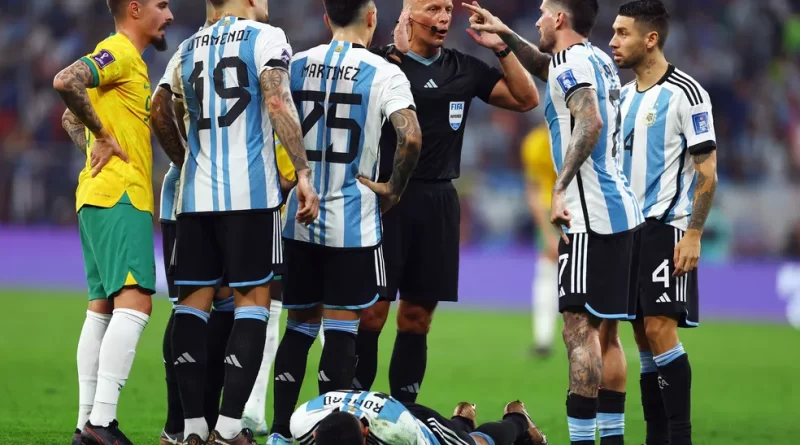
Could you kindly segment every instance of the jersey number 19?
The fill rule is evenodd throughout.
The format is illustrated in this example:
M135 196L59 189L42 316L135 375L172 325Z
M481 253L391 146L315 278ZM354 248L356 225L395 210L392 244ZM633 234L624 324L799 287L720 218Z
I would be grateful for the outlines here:
M219 97L225 99L236 99L235 103L228 109L226 113L217 117L217 126L222 127L227 127L233 124L238 117L245 111L252 99L250 92L246 90L250 85L247 66L239 57L224 57L217 63L212 73L214 90ZM204 81L202 77L204 66L204 62L196 62L193 71L188 79L197 96L200 107L200 116L197 122L198 130L211 129L211 119L203 116L205 108L202 103L204 96ZM225 68L234 68L236 72L237 86L225 87L224 72Z

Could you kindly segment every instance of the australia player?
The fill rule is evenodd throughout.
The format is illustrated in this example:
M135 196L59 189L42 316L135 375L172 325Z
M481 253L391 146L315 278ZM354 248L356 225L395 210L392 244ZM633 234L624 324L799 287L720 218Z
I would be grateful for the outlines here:
M699 304L697 266L700 254L702 233L712 205L717 183L716 164L716 141L711 100L704 88L688 74L669 63L663 52L669 29L669 15L661 0L637 0L621 5L614 26L614 36L610 43L615 61L620 68L632 69L637 78L622 89L622 132L624 139L624 170L642 207L646 221L642 233L637 320L633 325L641 359L641 391L649 445L691 445L691 371L688 355L678 337L678 327L696 327L699 322Z
M287 274L284 303L289 312L286 332L281 342L275 364L274 417L269 444L285 444L291 439L290 419L297 403L306 368L308 352L321 327L326 336L317 375L320 393L349 388L356 369L356 341L361 311L372 306L385 291L386 281L382 243L381 215L400 200L419 157L421 136L416 110L408 79L398 67L368 50L377 24L377 9L373 0L325 0L325 22L332 32L332 41L295 55L291 63L292 93L303 121L305 146L321 196L319 220L307 226L288 220L284 231ZM387 183L377 183L381 153L379 145L382 126L388 119L398 140L391 177ZM298 206L296 194L290 193L287 208L290 216Z
M541 17L537 24L541 35L539 48L525 41L489 12L473 5L465 5L479 16L473 23L473 30L498 33L531 72L548 83L544 112L550 129L553 158L559 173L553 191L550 220L563 235L559 248L559 272L558 277L559 307L565 322L563 334L570 362L570 386L567 401L567 412L571 444L594 444L598 428L602 444L622 444L624 435L625 359L617 333L617 320L634 318L640 230L644 222L642 211L621 169L620 92L621 87L616 68L608 55L587 41L596 21L599 6L595 0L543 0L541 7Z
M333 391L321 395L299 407L291 417L291 429L299 443L311 445L355 445L378 444L409 445L501 445L524 444L536 445L548 443L546 438L533 422L522 403L518 401L508 403L504 408L502 420L477 425L475 406L465 402L458 404L451 418L446 418L434 410L415 403L402 403L390 396L379 392L355 391Z
M150 44L159 50L166 50L165 29L173 20L168 1L108 0L108 6L114 18L116 32L97 45L93 53L80 59L57 74L52 84L71 113L70 133L87 152L86 164L79 177L76 202L90 301L78 346L79 416L73 443L126 444L130 442L118 428L117 407L120 393L127 380L140 336L147 324L152 307L151 296L155 290L155 267L152 224L154 205L152 185L152 148L150 142L149 114L151 102L150 83L142 54ZM85 128L84 139L79 136L81 124Z

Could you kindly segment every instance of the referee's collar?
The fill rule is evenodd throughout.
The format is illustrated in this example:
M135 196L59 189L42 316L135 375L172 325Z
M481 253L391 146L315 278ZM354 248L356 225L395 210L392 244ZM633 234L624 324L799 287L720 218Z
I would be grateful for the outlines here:
M425 58L409 50L407 56L416 61L426 66L429 66L435 62L442 56L442 51L440 47L437 54L429 58Z

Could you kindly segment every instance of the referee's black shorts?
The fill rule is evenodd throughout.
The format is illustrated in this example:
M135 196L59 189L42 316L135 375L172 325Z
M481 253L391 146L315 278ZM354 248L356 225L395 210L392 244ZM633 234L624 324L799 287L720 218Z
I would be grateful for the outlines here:
M460 205L457 192L451 181L431 181L411 180L399 203L383 216L383 244L387 281L386 300L395 301L399 290L402 299L424 302L454 302L458 300L459 245L460 233Z

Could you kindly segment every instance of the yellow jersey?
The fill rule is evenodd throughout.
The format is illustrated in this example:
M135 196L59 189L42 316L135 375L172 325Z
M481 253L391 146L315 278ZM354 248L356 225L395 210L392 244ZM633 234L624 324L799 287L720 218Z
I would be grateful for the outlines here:
M89 67L92 73L92 87L88 91L89 98L103 126L116 140L131 162L126 163L115 155L94 179L89 156L94 139L93 135L87 130L87 162L80 174L76 195L76 212L86 205L109 208L114 206L126 192L133 206L140 210L153 213L154 207L152 180L152 151L149 121L151 105L151 88L146 65L137 49L127 37L117 33L99 43L92 54L81 58Z
M274 134L276 158L277 165L280 173L282 176L290 181L296 181L296 172L287 151L278 138L277 134ZM281 206L281 215L285 214L286 206L285 204Z
M522 161L525 171L526 180L536 183L539 187L539 199L545 208L549 209L551 204L552 190L557 179L557 174L552 159L549 135L549 131L546 125L542 124L531 131L524 140L522 146Z

